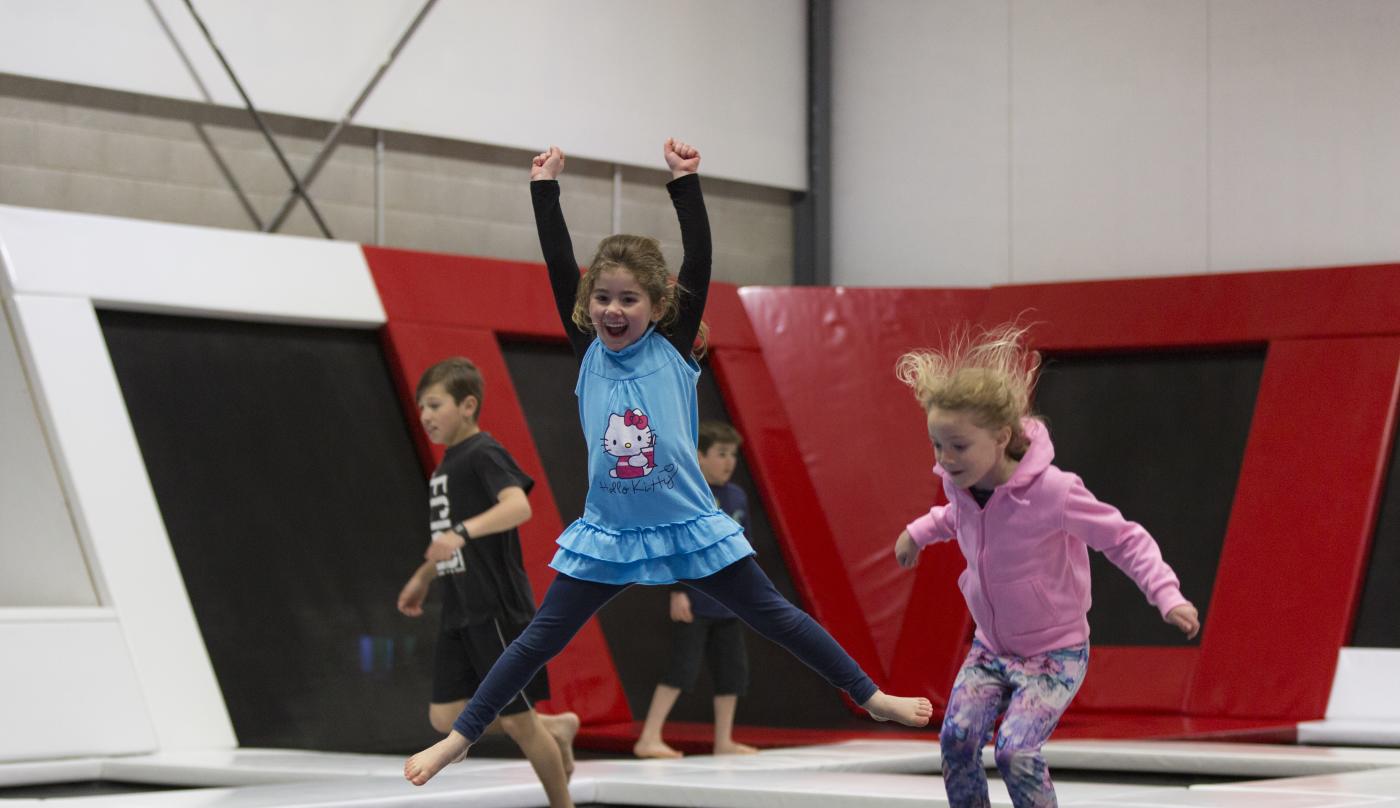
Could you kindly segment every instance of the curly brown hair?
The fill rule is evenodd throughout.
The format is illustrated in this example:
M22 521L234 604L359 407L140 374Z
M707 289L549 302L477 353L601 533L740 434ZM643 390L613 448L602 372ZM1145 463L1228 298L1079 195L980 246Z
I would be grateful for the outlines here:
M669 272L659 242L655 239L639 235L615 234L601 240L592 260L579 280L572 317L574 323L583 333L595 334L595 327L589 315L588 304L599 276L606 271L620 269L629 271L650 299L653 307L661 312L656 329L668 334L679 314L678 299L686 291ZM708 326L702 322L693 354L696 358L702 357L706 351Z

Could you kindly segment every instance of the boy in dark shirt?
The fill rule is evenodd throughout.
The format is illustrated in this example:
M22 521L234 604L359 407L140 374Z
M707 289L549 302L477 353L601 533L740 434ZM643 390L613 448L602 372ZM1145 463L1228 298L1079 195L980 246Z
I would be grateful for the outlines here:
M670 593L670 615L673 622L670 668L656 688L640 738L634 746L634 755L645 758L679 758L683 754L666 744L662 737L662 726L681 692L694 688L702 658L707 658L714 686L714 754L751 754L758 750L733 740L732 733L738 697L748 689L748 665L741 621L723 605L702 593L679 585ZM742 437L731 425L716 420L699 423L697 446L700 466L719 508L749 531L747 496L743 489L731 482Z
M434 578L443 578L447 585L435 655L435 669L429 719L434 729L446 733L494 662L534 615L535 605L524 569L517 526L531 518L527 495L534 484L499 443L477 426L484 385L478 368L468 359L456 357L437 363L422 375L416 393L421 423L430 441L447 446L444 458L429 480L430 542L423 563L405 585L398 598L398 610L409 617L421 616L424 599ZM549 696L547 673L544 669L502 712L496 724L519 745L539 777L553 808L572 806L567 784L572 768L572 741L579 725L573 712L550 717L536 713L532 704Z

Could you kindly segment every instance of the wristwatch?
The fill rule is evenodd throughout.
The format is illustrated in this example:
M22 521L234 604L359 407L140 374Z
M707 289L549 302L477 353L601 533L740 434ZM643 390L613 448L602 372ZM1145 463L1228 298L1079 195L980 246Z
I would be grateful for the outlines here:
M465 522L460 522L455 524L451 527L451 531L461 537L465 540L469 540L471 538L466 527Z

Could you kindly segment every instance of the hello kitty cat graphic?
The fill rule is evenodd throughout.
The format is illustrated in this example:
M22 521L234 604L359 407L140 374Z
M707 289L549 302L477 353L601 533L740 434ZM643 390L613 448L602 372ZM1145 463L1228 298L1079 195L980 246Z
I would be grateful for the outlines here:
M605 452L617 458L615 467L609 470L609 475L614 478L629 479L643 477L652 473L656 467L654 459L655 434L650 426L648 417L638 408L633 408L622 414L610 414L604 438Z

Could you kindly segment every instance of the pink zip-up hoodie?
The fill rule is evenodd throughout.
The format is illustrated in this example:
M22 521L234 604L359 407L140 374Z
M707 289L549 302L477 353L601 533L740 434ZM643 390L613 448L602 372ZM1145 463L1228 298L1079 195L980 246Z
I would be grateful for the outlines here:
M1053 466L1054 449L1046 427L1035 419L1022 421L1031 445L1008 481L994 490L984 509L979 507L968 490L953 485L940 465L933 470L942 478L949 505L935 507L906 527L918 547L956 537L968 565L957 581L976 624L976 638L996 654L1026 657L1087 642L1089 631L1087 614L1091 601L1088 547L1101 552L1132 579L1164 617L1172 608L1189 602L1182 596L1176 575L1164 561L1155 541L1140 524L1126 520L1117 509L1094 498L1078 476Z

